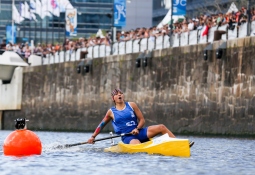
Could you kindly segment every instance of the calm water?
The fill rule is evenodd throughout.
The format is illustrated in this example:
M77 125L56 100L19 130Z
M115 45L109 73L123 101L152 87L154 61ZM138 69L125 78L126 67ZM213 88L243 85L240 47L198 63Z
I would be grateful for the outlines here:
M181 174L185 175L200 174L220 175L225 174L242 174L246 175L251 174L255 174L255 139L237 138L186 137L182 136L178 138L186 138L195 141L195 145L191 148L191 158L170 157L155 155L148 155L143 153L130 155L131 154L104 153L103 149L111 144L109 140L97 142L95 145L88 145L78 146L66 149L52 149L58 145L69 144L86 141L92 133L73 133L51 132L35 132L41 140L43 147L42 155L38 156L32 156L20 158L4 156L2 152L0 154L0 175L11 175L15 174L24 175L53 175L84 174L82 175L90 174L101 175L105 174L118 175L126 174L139 175L153 175L157 174L161 175L168 174ZM4 140L12 131L0 131L0 140L1 152ZM110 136L107 134L100 134L97 138ZM119 139L114 140L119 142Z

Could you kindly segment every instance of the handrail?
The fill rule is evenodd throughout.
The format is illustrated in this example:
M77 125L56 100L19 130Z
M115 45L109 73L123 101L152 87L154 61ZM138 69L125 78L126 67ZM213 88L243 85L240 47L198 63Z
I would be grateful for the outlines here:
M147 38L124 41L114 43L113 48L114 49L113 54L114 55L133 53L143 52L146 50L162 49L172 47L186 46L189 45L202 43L213 42L214 32L218 27L213 27L209 29L208 35L202 36L204 28L200 30L195 30L179 34L174 34L169 36L167 35L160 36L156 38L151 37ZM80 53L77 53L85 50L88 51L87 57L92 59L96 58L109 56L110 52L111 46L101 47L104 45L96 45L85 48L79 49L75 52L69 55L69 52L61 54L55 55L49 55L45 58L42 57L41 64L52 64L62 62L63 58L61 58L64 55L68 54L68 59L64 60L64 62L71 61L75 61L81 59L76 56L80 56ZM247 22L242 24L238 28L237 26L232 30L228 29L227 25L224 25L218 28L218 30L222 30L226 31L226 34L222 35L222 40L226 40L245 37L247 36ZM250 36L255 36L255 20L251 24ZM58 59L55 59L55 56L59 57ZM55 61L50 61L49 59L53 59ZM130 47L131 44L131 49Z

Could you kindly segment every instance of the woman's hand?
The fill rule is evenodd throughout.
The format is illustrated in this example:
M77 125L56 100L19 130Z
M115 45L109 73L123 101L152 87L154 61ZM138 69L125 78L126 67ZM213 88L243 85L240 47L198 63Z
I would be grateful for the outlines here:
M139 134L139 130L136 128L132 130L131 133L131 134L135 135Z
M90 144L94 144L95 142L94 143L95 137L92 136L87 142Z

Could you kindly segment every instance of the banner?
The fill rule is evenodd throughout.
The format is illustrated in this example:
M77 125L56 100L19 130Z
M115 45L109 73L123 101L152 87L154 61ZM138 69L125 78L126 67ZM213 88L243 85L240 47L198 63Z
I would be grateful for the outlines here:
M16 43L16 26L14 26L12 27L11 25L7 25L9 26L6 26L6 43L7 45L10 41L13 45L14 44ZM12 32L13 29L13 33ZM13 36L11 35L13 34Z
M125 27L126 25L126 0L114 0L114 26L118 26Z
M75 9L66 9L65 17L66 29L66 36L77 36L77 10Z
M186 15L186 0L174 0L172 1L173 5L173 11L172 15Z

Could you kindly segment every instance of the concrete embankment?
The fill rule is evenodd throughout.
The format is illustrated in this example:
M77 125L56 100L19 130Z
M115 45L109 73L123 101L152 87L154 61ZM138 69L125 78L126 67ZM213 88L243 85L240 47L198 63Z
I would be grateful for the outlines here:
M146 120L146 126L160 123L164 124L175 133L183 134L187 133L192 134L255 135L255 96L255 37L227 41L227 48L223 52L221 59L217 59L215 55L217 49L223 42L214 42L212 51L208 51L208 59L204 61L204 50L208 44L197 45L153 51L147 67L136 68L135 63L139 54L132 54L93 59L91 71L83 75L77 74L76 67L80 61L24 68L23 78L22 109L18 111L5 111L3 117L3 129L13 129L14 118L25 117L29 119L28 128L36 130L93 131L104 116L108 108L113 105L110 96L111 89L119 86L124 92L126 101L135 101L142 111ZM108 131L112 130L111 124L103 130Z

